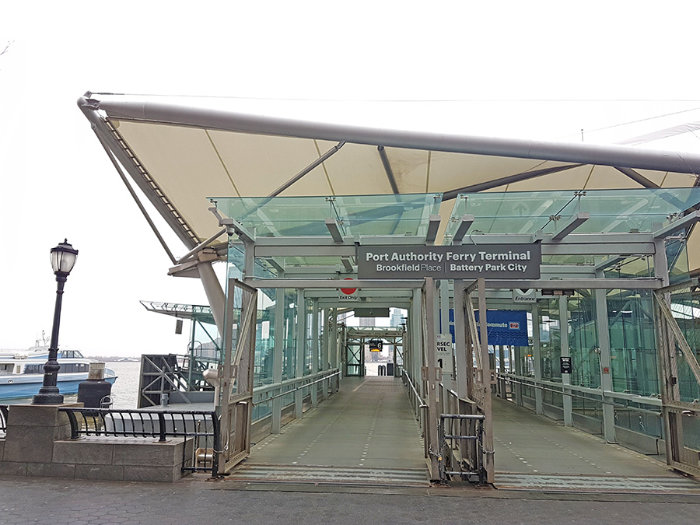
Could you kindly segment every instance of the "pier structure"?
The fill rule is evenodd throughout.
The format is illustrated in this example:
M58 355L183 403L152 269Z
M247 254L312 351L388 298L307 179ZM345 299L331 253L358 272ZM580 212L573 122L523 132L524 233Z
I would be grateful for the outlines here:
M497 486L591 490L602 480L608 486L642 487L658 476L664 491L679 480L671 471L700 476L700 367L695 336L700 309L696 271L700 266L694 227L700 216L699 157L616 146L572 145L377 129L249 115L213 104L89 93L78 102L105 151L171 260L170 275L199 278L208 296L210 320L192 328L192 349L205 331L214 356L206 376L217 421L216 442L200 451L215 476L302 482L417 484L470 483ZM364 331L346 319L386 317L400 309L401 324ZM148 212L158 212L185 246L177 257ZM383 353L386 376L367 377L368 358ZM212 264L225 264L224 283L219 281ZM639 452L657 459L652 466Z

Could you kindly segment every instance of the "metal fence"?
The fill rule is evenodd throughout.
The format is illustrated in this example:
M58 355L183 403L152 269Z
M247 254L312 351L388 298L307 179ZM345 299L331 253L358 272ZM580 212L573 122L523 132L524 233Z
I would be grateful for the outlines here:
M71 439L78 439L82 436L93 437L157 438L161 443L172 437L184 437L182 471L210 471L213 477L218 473L219 429L219 418L214 411L179 411L76 408L62 408L59 410L67 414L71 427ZM194 440L191 449L187 444L188 439ZM189 451L190 457L186 457Z
M0 405L0 436L5 436L7 429L8 409L8 405Z

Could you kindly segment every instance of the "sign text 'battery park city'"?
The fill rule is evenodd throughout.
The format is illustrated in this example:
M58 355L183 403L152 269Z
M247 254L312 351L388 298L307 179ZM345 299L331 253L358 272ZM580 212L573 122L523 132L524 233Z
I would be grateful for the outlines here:
M481 277L485 278L518 279L536 279L540 278L541 246L538 242L531 244L496 244L437 246L414 245L378 246L365 245L357 247L358 279L415 279L429 277L440 279L472 279Z

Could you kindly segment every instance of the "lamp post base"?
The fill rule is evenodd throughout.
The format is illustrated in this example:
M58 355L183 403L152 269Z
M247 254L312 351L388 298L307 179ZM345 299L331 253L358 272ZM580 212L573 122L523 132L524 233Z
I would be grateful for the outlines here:
M39 405L54 405L63 404L65 398L59 392L58 387L47 387L45 386L40 389L38 394L34 395L32 400L32 404Z

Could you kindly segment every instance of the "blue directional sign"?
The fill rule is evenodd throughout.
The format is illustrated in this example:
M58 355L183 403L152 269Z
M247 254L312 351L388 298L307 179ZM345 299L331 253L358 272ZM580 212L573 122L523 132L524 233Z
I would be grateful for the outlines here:
M488 345L503 345L528 346L527 317L527 312L524 310L487 310L487 323ZM454 343L454 312L451 308L449 314L450 325L449 329ZM477 323L479 327L479 312L475 310L475 316Z

